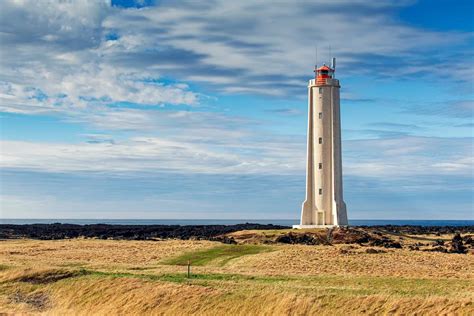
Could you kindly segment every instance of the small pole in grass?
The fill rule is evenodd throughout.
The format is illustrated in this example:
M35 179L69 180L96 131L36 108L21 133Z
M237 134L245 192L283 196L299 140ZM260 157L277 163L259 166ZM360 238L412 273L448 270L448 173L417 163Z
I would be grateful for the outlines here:
M187 278L190 278L190 272L191 262L192 261L188 260L187 265Z

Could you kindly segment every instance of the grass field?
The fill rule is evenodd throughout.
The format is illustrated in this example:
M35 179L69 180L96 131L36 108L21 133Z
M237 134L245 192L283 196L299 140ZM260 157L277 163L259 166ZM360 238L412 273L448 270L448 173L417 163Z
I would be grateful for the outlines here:
M327 315L390 314L474 315L474 255L468 255L410 251L405 249L390 249L385 253L370 254L358 246L339 245L335 246L274 245L228 245L207 241L129 241L72 239L52 241L24 240L8 240L0 242L0 313L15 314L74 315L187 315L191 314L206 315L304 315L310 314ZM191 263L191 278L186 275L188 259Z
M220 245L222 246L217 246L207 249L197 251L187 252L177 257L174 257L163 261L164 264L173 265L186 265L191 264L194 266L201 266L208 265L211 263L216 263L220 266L223 266L231 260L247 255L258 254L258 253L272 251L272 248L267 246L253 245Z

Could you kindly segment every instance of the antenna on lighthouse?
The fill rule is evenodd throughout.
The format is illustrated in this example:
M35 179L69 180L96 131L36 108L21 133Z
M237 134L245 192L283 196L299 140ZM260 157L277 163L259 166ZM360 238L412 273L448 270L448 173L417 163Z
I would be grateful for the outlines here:
M337 58L333 57L331 63L331 67L335 72L336 64L336 59Z
M317 68L318 58L318 53L317 44L315 47L315 69Z
M329 44L329 57L328 61L331 61L331 55L332 57L331 51L331 47Z

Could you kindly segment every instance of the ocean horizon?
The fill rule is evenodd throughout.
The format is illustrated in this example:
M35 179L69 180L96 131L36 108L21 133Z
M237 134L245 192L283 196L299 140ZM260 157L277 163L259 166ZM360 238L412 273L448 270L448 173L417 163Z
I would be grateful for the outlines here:
M266 224L289 226L300 223L298 219L0 219L0 224L15 224L19 225L30 224L50 224L54 223L83 225L98 224L121 225L180 225L184 226L189 225L231 225L247 223ZM396 220L374 219L349 219L349 225L356 226L398 225L433 226L474 226L474 220Z

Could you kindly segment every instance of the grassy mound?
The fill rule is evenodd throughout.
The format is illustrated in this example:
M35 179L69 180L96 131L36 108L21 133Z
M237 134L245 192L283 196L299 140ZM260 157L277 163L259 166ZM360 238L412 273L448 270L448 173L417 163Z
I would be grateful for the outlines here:
M55 269L45 269L47 270L21 271L18 275L13 274L13 276L7 281L21 282L33 284L44 284L53 283L61 280L75 277L84 275L88 273L87 271L83 270L77 270Z
M233 259L248 255L252 255L264 252L268 252L273 250L271 247L259 245L223 245L208 249L189 252L183 254L177 257L163 261L164 264L173 265L187 265L189 263L194 266L202 266L210 264L212 262L220 266L224 265Z

